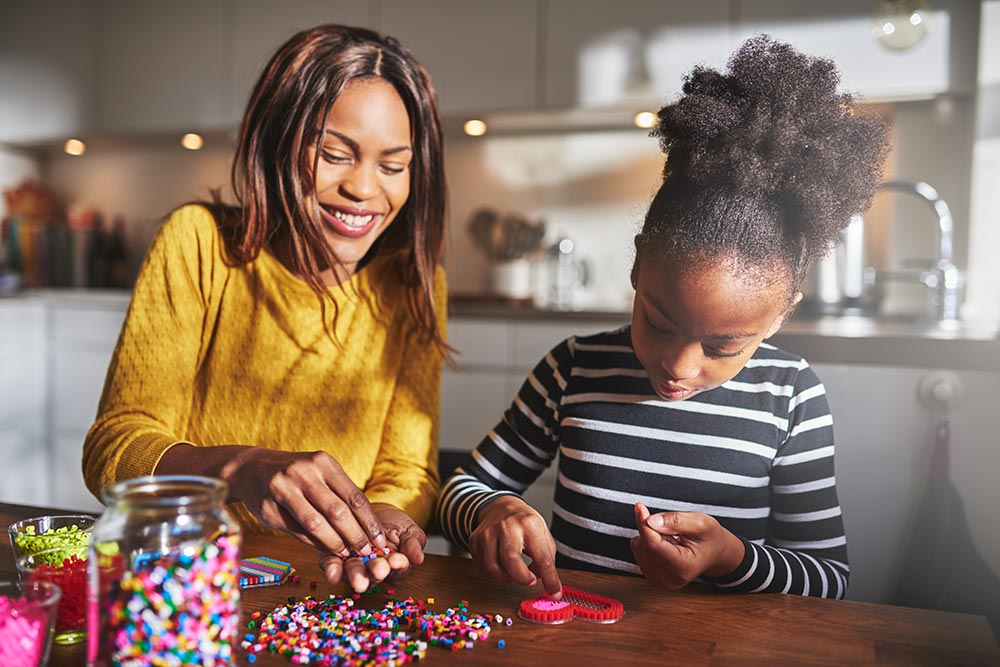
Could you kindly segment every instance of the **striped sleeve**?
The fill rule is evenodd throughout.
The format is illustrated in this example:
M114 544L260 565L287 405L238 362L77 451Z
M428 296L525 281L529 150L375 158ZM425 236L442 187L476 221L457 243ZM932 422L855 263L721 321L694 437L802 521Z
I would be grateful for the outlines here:
M721 587L743 592L778 592L841 599L846 593L849 577L846 539L834 476L834 446L832 422L824 387L813 371L803 361L789 404L788 431L772 463L770 479L770 514L766 539L761 543L745 540L746 552L743 562L734 572L724 577L702 579Z
M468 550L468 540L475 527L477 513L483 506L503 495L521 495L553 461L558 451L560 408L568 376L572 367L574 337L564 341L547 353L528 376L498 424L483 439L458 471L443 484L436 508L436 520L446 538L460 549Z

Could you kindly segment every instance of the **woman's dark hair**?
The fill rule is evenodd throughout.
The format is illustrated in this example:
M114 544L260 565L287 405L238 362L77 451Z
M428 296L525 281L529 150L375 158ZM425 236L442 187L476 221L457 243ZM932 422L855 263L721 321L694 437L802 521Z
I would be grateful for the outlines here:
M733 268L759 281L788 281L794 294L812 263L827 253L853 214L867 210L881 180L883 164L889 148L887 127L880 119L860 113L851 94L837 94L839 76L832 60L810 57L763 34L747 40L729 60L726 73L700 66L685 78L682 97L658 110L659 124L651 131L667 155L662 183L650 206L637 242L637 263L651 246L698 262L723 256L735 263Z
M263 71L252 92L239 131L232 169L232 183L238 207L214 207L230 254L236 262L251 262L273 238L282 237L290 251L293 272L302 276L326 307L328 294L321 280L322 270L342 264L324 240L312 174L321 153L319 146L332 106L350 81L380 77L396 89L409 115L413 152L410 195L400 212L369 253L402 251L399 272L409 295L409 306L420 332L442 350L446 349L433 298L434 276L442 255L446 201L442 132L434 88L426 71L398 41L370 30L336 25L323 25L297 33L279 48ZM317 149L311 165L307 153L311 146Z

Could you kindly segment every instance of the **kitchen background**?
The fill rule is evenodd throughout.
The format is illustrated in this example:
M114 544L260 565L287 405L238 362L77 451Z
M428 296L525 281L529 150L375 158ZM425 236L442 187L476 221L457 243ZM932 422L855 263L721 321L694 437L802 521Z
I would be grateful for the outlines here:
M795 0L508 0L501 2L458 0L174 0L40 0L0 3L0 189L14 191L28 179L42 183L63 205L77 244L77 273L62 284L93 285L85 269L95 216L120 232L120 282L133 277L163 214L178 203L207 196L212 187L228 192L230 145L249 88L268 55L295 30L328 21L364 25L396 36L416 54L434 78L445 122L450 203L449 280L456 297L450 325L465 372L445 374L442 446L468 449L491 426L538 355L566 335L625 322L630 304L631 239L658 181L663 156L635 115L655 109L678 92L682 75L698 62L720 67L742 39L762 31L838 61L845 90L860 92L875 111L892 123L895 145L886 179L929 182L949 205L954 226L952 262L963 274L960 320L943 327L922 318L937 290L914 280L879 281L865 293L878 295L878 312L790 325L781 344L814 360L828 386L837 422L839 480L852 547L852 599L890 601L913 532L929 459L931 429L941 405L919 397L921 384L962 395L953 402L952 475L964 498L975 545L995 572L1000 572L1000 535L994 509L1000 505L995 409L1000 377L996 324L1000 315L1000 0L802 2ZM129 293L125 290L32 289L0 301L0 447L18 463L0 473L0 500L98 507L79 481L79 447L92 416ZM926 201L886 191L865 220L864 260L886 277L913 258L939 259L938 220ZM544 236L522 262L489 262L469 223L478 218L544 225ZM180 146L185 133L197 133L205 144L197 151ZM68 138L85 142L83 155L66 154ZM483 120L486 134L472 137L468 120ZM11 274L9 244L0 262ZM535 493L541 506L549 486ZM920 26L908 20L919 9Z

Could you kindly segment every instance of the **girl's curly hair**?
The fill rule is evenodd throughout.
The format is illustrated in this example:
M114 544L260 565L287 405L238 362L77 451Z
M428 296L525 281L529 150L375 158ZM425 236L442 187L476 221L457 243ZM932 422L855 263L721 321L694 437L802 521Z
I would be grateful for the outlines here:
M812 57L763 34L747 40L729 60L726 73L699 65L686 77L681 98L659 110L659 123L650 133L658 138L665 153L664 180L649 209L637 245L640 256L648 247L680 252L696 261L725 255L738 270L766 280L788 280L795 291L813 262L827 253L853 214L867 210L881 180L883 164L889 150L888 127L879 118L859 112L853 96L836 92L840 77L832 60Z

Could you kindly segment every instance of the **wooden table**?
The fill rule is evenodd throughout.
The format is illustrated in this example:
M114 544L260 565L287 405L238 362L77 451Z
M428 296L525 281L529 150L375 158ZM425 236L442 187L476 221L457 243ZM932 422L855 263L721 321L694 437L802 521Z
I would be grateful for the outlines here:
M985 617L847 601L836 601L785 595L733 595L694 585L678 593L653 589L641 578L570 571L560 572L565 585L621 599L627 614L617 624L599 625L575 621L559 626L539 626L516 619L517 603L538 592L486 580L477 573L468 559L429 555L424 565L413 570L406 580L395 585L396 595L436 599L433 607L443 609L468 599L470 611L515 617L513 627L495 628L488 641L478 643L474 649L455 652L429 645L425 662L432 665L559 665L615 667L621 665L1000 665L1000 649ZM310 549L291 538L250 535L244 541L244 555L267 555L294 563L303 581L276 587L247 589L242 597L244 627L252 611L267 612L290 596L349 594L347 587L326 585ZM0 528L22 518L64 511L0 503ZM49 667L83 666L85 659L82 644L72 647L54 646ZM0 547L0 580L16 577L10 548ZM286 657L261 653L253 666L292 665ZM368 593L360 599L371 608L380 607L387 596ZM244 651L238 650L240 665L248 665ZM495 643L502 638L507 646L500 650ZM310 580L319 582L318 589L310 590Z

